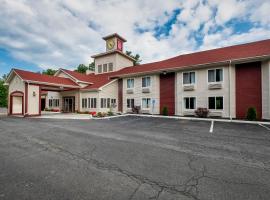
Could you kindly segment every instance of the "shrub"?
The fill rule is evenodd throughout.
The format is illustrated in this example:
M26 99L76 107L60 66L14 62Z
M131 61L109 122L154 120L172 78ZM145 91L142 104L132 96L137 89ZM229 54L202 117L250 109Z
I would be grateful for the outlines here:
M108 111L107 115L109 116L113 116L114 115L112 111Z
M107 115L107 113L103 112L98 112L97 115L97 117L106 117Z
M249 109L248 107L247 113L247 117L246 115L247 120L254 121L257 119L257 113L256 108L252 107L250 107Z
M165 105L162 109L162 115L167 116L168 116L168 107L166 106Z
M199 108L201 107L197 108L197 110L195 110L196 117L197 116L202 118L206 118L208 116L209 112L210 111L206 108Z
M136 114L139 114L140 110L140 106L135 106L132 108L132 112Z
M98 112L97 115L97 117L102 117L102 113L100 112Z

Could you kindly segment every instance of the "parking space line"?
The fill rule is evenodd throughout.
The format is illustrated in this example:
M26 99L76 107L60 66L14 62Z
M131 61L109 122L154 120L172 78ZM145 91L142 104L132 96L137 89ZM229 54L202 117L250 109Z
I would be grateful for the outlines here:
M260 123L257 124L259 125L270 131L270 128Z
M213 121L212 119L210 128L209 132L212 133L213 132L214 124L214 119Z

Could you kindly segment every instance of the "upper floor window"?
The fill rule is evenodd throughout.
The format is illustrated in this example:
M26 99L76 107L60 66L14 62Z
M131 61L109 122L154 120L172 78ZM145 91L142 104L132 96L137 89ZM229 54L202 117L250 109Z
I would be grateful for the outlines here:
M183 75L183 84L195 84L195 72L184 72Z
M127 88L134 88L134 79L127 79Z
M210 69L212 70L208 70L208 82L222 82L223 80L223 69L212 69L214 70Z
M113 63L109 63L108 66L109 64L109 70L110 72L113 71Z
M107 64L103 64L103 72L107 72Z
M102 65L98 65L98 73L102 73Z
M223 97L208 97L208 107L209 109L222 110L223 108Z
M142 87L150 87L151 83L151 78L149 77L143 77L142 80Z

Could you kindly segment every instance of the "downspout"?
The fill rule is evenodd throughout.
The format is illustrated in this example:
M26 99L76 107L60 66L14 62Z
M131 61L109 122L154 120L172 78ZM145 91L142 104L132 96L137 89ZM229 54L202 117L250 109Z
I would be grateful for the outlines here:
M232 61L230 59L229 64L229 77L228 75L229 79L229 116L230 120L232 120L231 111L231 65Z
M28 114L28 108L29 110L28 105L28 95L29 83L27 80L25 85L26 89L25 87L24 103L24 108L25 106L24 110L25 114L24 112L24 116L28 116L29 112Z

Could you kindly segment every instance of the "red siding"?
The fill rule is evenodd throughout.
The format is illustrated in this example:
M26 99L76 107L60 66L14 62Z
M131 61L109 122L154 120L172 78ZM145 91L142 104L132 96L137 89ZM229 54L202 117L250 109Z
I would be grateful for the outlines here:
M175 113L175 73L169 73L165 74L160 74L160 114L162 114L162 111L165 106L168 108L168 114L170 115L174 115Z
M253 63L249 63L236 65L236 117L242 119L246 118L247 111L249 107L255 107L257 111L258 117L258 119L261 119L262 111L262 105L261 72L261 63L259 62L255 62Z
M118 79L118 111L121 112L123 111L123 81L122 79Z

